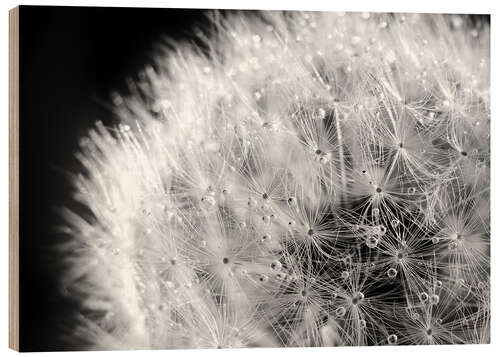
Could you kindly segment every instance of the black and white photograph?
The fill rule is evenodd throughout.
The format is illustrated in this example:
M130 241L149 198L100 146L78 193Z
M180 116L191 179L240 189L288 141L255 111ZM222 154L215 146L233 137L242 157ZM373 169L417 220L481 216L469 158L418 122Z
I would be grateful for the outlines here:
M478 345L490 342L490 14L481 14L101 7L21 6L17 10L19 54L19 220L18 349L22 351L141 350L328 347L428 345Z

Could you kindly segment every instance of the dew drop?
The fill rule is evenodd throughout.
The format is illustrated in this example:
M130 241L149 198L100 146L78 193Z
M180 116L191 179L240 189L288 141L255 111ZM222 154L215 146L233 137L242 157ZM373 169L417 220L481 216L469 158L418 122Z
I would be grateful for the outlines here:
M438 295L436 294L432 294L430 297L430 302L432 305L436 305L438 304L440 299Z
M390 268L387 272L387 276L391 279L395 278L397 276L398 272L395 268Z
M269 242L271 239L271 238L270 234L266 234L262 236L261 239L262 242L265 243Z
M277 272L281 270L282 266L281 262L277 260L276 260L272 262L271 262L270 266L272 270Z
M326 115L326 113L325 109L321 108L318 108L315 113L315 118L318 120L324 119Z
M398 339L397 335L393 334L392 334L388 336L387 339L388 344L393 345L397 344Z
M421 301L422 302L427 302L429 298L428 294L424 292L423 292L421 293L420 293L419 297Z
M373 236L371 236L366 239L366 244L368 248L372 249L376 247L379 241L377 237Z
M201 198L201 202L203 206L208 208L209 207L213 207L216 203L215 198L209 195L206 195Z
M259 277L259 281L263 283L266 283L269 279L267 275L260 275Z
M352 45L356 45L360 43L361 42L361 38L358 36L353 36L351 39L351 43Z
M249 198L248 202L247 203L248 207L253 208L257 207L257 201L253 198Z
M342 307L338 307L335 311L335 315L340 318L341 317L342 317L346 314L346 310L345 308L341 306Z
M345 280L348 279L350 275L348 271L343 271L341 274L341 278Z

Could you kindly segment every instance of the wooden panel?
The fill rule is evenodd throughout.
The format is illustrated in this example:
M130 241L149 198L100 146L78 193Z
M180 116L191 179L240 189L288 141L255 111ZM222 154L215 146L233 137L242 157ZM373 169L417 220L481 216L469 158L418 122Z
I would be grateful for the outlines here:
M19 6L9 11L9 348L19 351Z

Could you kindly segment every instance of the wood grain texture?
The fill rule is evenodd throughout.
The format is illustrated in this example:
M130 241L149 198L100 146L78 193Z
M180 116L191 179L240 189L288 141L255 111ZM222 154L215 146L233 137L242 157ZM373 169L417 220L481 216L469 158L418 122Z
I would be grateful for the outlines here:
M19 6L9 11L9 348L19 351Z

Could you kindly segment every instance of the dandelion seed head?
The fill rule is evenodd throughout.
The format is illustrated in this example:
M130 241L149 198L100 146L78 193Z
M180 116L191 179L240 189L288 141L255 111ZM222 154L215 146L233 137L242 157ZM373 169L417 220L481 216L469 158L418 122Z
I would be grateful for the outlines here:
M131 93L112 93L110 100L119 122L109 129L99 122L80 143L79 159L85 172L75 177L76 200L92 213L90 218L67 211L68 233L75 239L67 256L70 263L66 284L82 299L88 324L98 325L100 333L87 333L94 348L156 348L218 348L260 346L310 346L489 342L489 281L490 245L489 168L490 93L489 26L481 21L476 27L464 16L455 15L295 12L264 12L254 17L241 13L221 14L213 11L212 26L195 30L196 45L173 42L130 83Z

